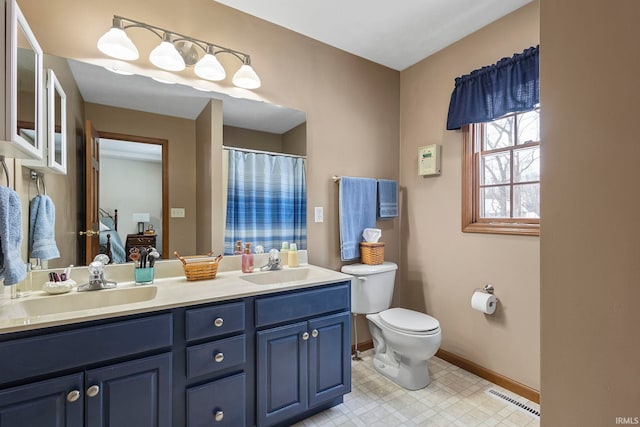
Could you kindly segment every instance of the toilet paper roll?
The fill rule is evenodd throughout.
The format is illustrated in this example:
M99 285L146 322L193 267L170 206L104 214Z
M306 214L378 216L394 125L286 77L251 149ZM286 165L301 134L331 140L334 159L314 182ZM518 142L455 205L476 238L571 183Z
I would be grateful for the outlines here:
M493 314L495 311L497 303L497 300L495 296L491 294L478 291L475 291L472 296L471 301L471 305L473 309L480 311L486 314Z

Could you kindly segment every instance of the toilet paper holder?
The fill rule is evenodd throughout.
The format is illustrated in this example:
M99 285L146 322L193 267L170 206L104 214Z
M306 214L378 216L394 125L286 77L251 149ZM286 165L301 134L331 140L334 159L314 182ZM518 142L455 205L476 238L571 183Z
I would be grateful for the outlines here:
M474 292L478 291L488 293L493 295L495 290L492 284L487 284L482 288L476 288L475 287ZM496 302L499 302L499 300L500 299L496 298Z

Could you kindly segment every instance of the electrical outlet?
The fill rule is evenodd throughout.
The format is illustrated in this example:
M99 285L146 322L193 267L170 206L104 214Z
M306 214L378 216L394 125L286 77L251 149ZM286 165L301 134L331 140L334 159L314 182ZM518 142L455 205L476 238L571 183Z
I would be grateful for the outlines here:
M323 207L315 207L315 222L318 223L322 223L323 221Z
M171 208L170 216L173 218L184 218L185 216L185 208Z

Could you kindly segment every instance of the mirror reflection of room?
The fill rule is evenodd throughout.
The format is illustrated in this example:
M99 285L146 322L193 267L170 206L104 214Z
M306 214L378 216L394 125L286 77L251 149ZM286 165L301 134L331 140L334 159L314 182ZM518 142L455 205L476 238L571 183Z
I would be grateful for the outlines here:
M99 142L100 170L99 202L100 214L100 252L109 255L113 263L123 263L128 261L126 251L127 241L140 234L145 235L157 250L162 254L162 149L160 145L101 138ZM142 234L138 226L142 222Z

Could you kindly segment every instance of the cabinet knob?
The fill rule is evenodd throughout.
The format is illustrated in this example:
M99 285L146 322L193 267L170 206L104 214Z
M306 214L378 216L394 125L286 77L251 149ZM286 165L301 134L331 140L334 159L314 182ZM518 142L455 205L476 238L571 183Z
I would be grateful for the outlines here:
M224 359L224 354L222 352L218 352L220 353L215 354L214 359L218 363L223 361Z
M214 324L216 327L220 327L222 326L224 322L222 318L219 317L214 320Z
M304 332L302 335L302 339L304 340L308 340L309 338L309 334L308 332Z
M87 389L86 394L90 397L94 397L98 395L100 391L100 387L98 385L95 385L91 386Z
M72 403L77 401L80 397L80 391L76 390L73 390L67 394L67 401Z
M313 329L311 334L314 338L318 336L319 334L318 330L317 329Z
M217 410L215 413L214 418L216 422L222 421L224 417L224 414L222 410Z

